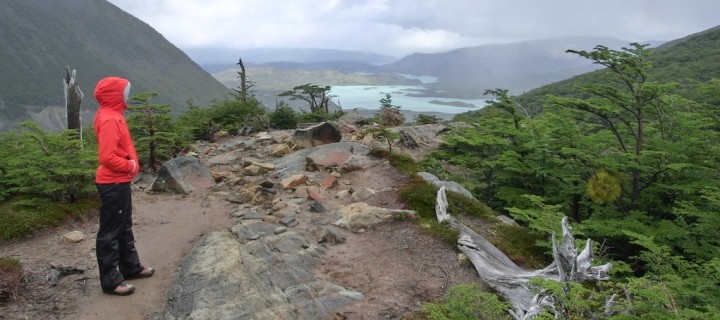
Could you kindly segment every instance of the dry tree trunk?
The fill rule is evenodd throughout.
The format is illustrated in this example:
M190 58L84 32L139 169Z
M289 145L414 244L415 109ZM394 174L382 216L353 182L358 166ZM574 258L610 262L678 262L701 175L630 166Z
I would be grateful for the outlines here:
M554 262L543 269L531 271L523 269L514 263L503 253L488 241L447 213L448 202L445 193L445 188L441 187L437 194L436 215L439 222L448 221L451 226L460 232L458 247L468 258L472 262L482 281L502 295L510 302L514 309L508 312L516 319L530 319L544 311L546 307L553 309L553 297L546 294L533 294L528 284L531 279L538 278L563 282L607 280L611 265L610 263L597 267L592 266L592 241L588 239L585 247L579 254L575 246L574 238L565 216L561 221L563 233L561 243L556 243L554 233L552 240Z
M80 106L83 96L83 94L76 80L76 70L70 71L70 67L66 65L66 75L63 82L64 86L67 121L67 129L75 129L79 131L81 138L82 136L82 131L80 115Z

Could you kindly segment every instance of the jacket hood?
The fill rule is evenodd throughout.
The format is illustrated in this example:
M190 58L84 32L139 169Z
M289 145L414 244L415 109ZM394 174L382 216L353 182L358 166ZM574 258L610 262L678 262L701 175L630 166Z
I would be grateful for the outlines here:
M125 94L125 90L129 83L127 79L116 77L107 77L99 81L95 88L94 95L100 106L100 109L107 108L120 112L122 112L126 110L128 106L126 102Z

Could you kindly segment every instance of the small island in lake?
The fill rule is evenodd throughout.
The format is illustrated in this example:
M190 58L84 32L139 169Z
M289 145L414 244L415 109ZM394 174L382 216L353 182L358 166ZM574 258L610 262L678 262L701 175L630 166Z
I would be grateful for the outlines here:
M428 103L434 104L441 105L458 107L471 108L475 108L477 107L473 104L459 101L448 101L432 100Z

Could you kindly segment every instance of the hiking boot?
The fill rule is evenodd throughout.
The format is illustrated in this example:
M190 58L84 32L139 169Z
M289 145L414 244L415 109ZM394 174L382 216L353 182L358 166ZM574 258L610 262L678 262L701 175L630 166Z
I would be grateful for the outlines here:
M135 287L129 284L127 284L123 283L123 284L118 285L114 290L105 292L106 293L120 296L124 296L132 294L135 290Z
M143 269L136 273L132 275L124 276L124 279L128 280L132 279L147 278L152 277L155 271L153 268L145 267L143 267Z

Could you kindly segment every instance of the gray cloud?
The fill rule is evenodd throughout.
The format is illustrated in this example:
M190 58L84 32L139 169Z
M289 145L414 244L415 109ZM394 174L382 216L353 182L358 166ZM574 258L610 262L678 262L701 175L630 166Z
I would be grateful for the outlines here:
M207 46L223 46L241 48L266 47L308 47L371 51L395 55L402 55L414 52L436 52L466 46L568 36L605 36L630 41L672 40L719 25L717 15L720 11L720 1L710 0L677 1L673 0L512 0L369 0L365 1L321 0L270 1L254 0L108 0L120 8L146 22L180 48Z

